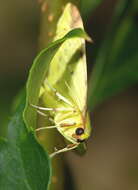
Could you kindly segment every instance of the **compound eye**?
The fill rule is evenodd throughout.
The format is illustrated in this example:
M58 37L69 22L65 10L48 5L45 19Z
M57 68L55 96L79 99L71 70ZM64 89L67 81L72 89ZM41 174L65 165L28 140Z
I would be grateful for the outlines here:
M75 135L80 135L84 134L84 129L82 128L77 128L75 132L77 134Z

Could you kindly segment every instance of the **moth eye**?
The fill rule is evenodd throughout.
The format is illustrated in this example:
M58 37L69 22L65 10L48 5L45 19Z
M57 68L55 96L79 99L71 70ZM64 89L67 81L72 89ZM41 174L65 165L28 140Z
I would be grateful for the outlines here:
M82 128L77 128L75 132L77 136L78 135L82 135L84 133L84 129Z

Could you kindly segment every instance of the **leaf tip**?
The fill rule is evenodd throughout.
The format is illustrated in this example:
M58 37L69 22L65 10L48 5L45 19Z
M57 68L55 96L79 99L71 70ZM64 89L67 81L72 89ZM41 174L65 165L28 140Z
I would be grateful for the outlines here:
M86 41L91 42L89 43L94 43L93 39L87 34L86 39Z

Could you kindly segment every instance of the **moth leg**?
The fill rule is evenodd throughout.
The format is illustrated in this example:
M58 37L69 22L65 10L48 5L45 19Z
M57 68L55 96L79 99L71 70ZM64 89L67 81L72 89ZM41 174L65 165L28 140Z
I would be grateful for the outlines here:
M41 115L41 116L48 117L48 115L38 110L37 109L37 113Z
M49 84L49 83L47 79L46 82L48 86L54 93L57 97L58 98L64 102L72 107L74 107L72 103L66 98L63 96L54 88Z
M68 145L64 148L59 150L55 149L57 150L51 154L50 153L50 158L53 158L55 155L65 152L75 149L78 145L79 144L70 144Z
M31 104L30 103L31 106L40 110L49 111L56 111L54 112L59 111L74 111L74 109L72 108L68 108L64 107L60 108L48 108L35 105Z
M56 125L54 126L49 126L37 128L35 131L45 130L46 129L51 129L59 127ZM69 124L61 124L60 127L71 127L73 125Z
M44 127L41 127L36 129L35 131L38 131L48 129L57 128L57 126L48 126Z
M54 122L54 120L46 114L38 110L37 109L37 113L41 115L42 116L47 117L49 121Z

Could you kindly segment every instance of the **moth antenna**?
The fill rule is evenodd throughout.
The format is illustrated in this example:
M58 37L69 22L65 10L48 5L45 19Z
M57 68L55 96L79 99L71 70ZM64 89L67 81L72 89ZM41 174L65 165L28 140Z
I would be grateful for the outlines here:
M61 120L63 121L59 122L59 125L62 127L69 127L73 126L73 128L75 124L76 126L76 122L72 121L74 122L70 122L67 120Z

